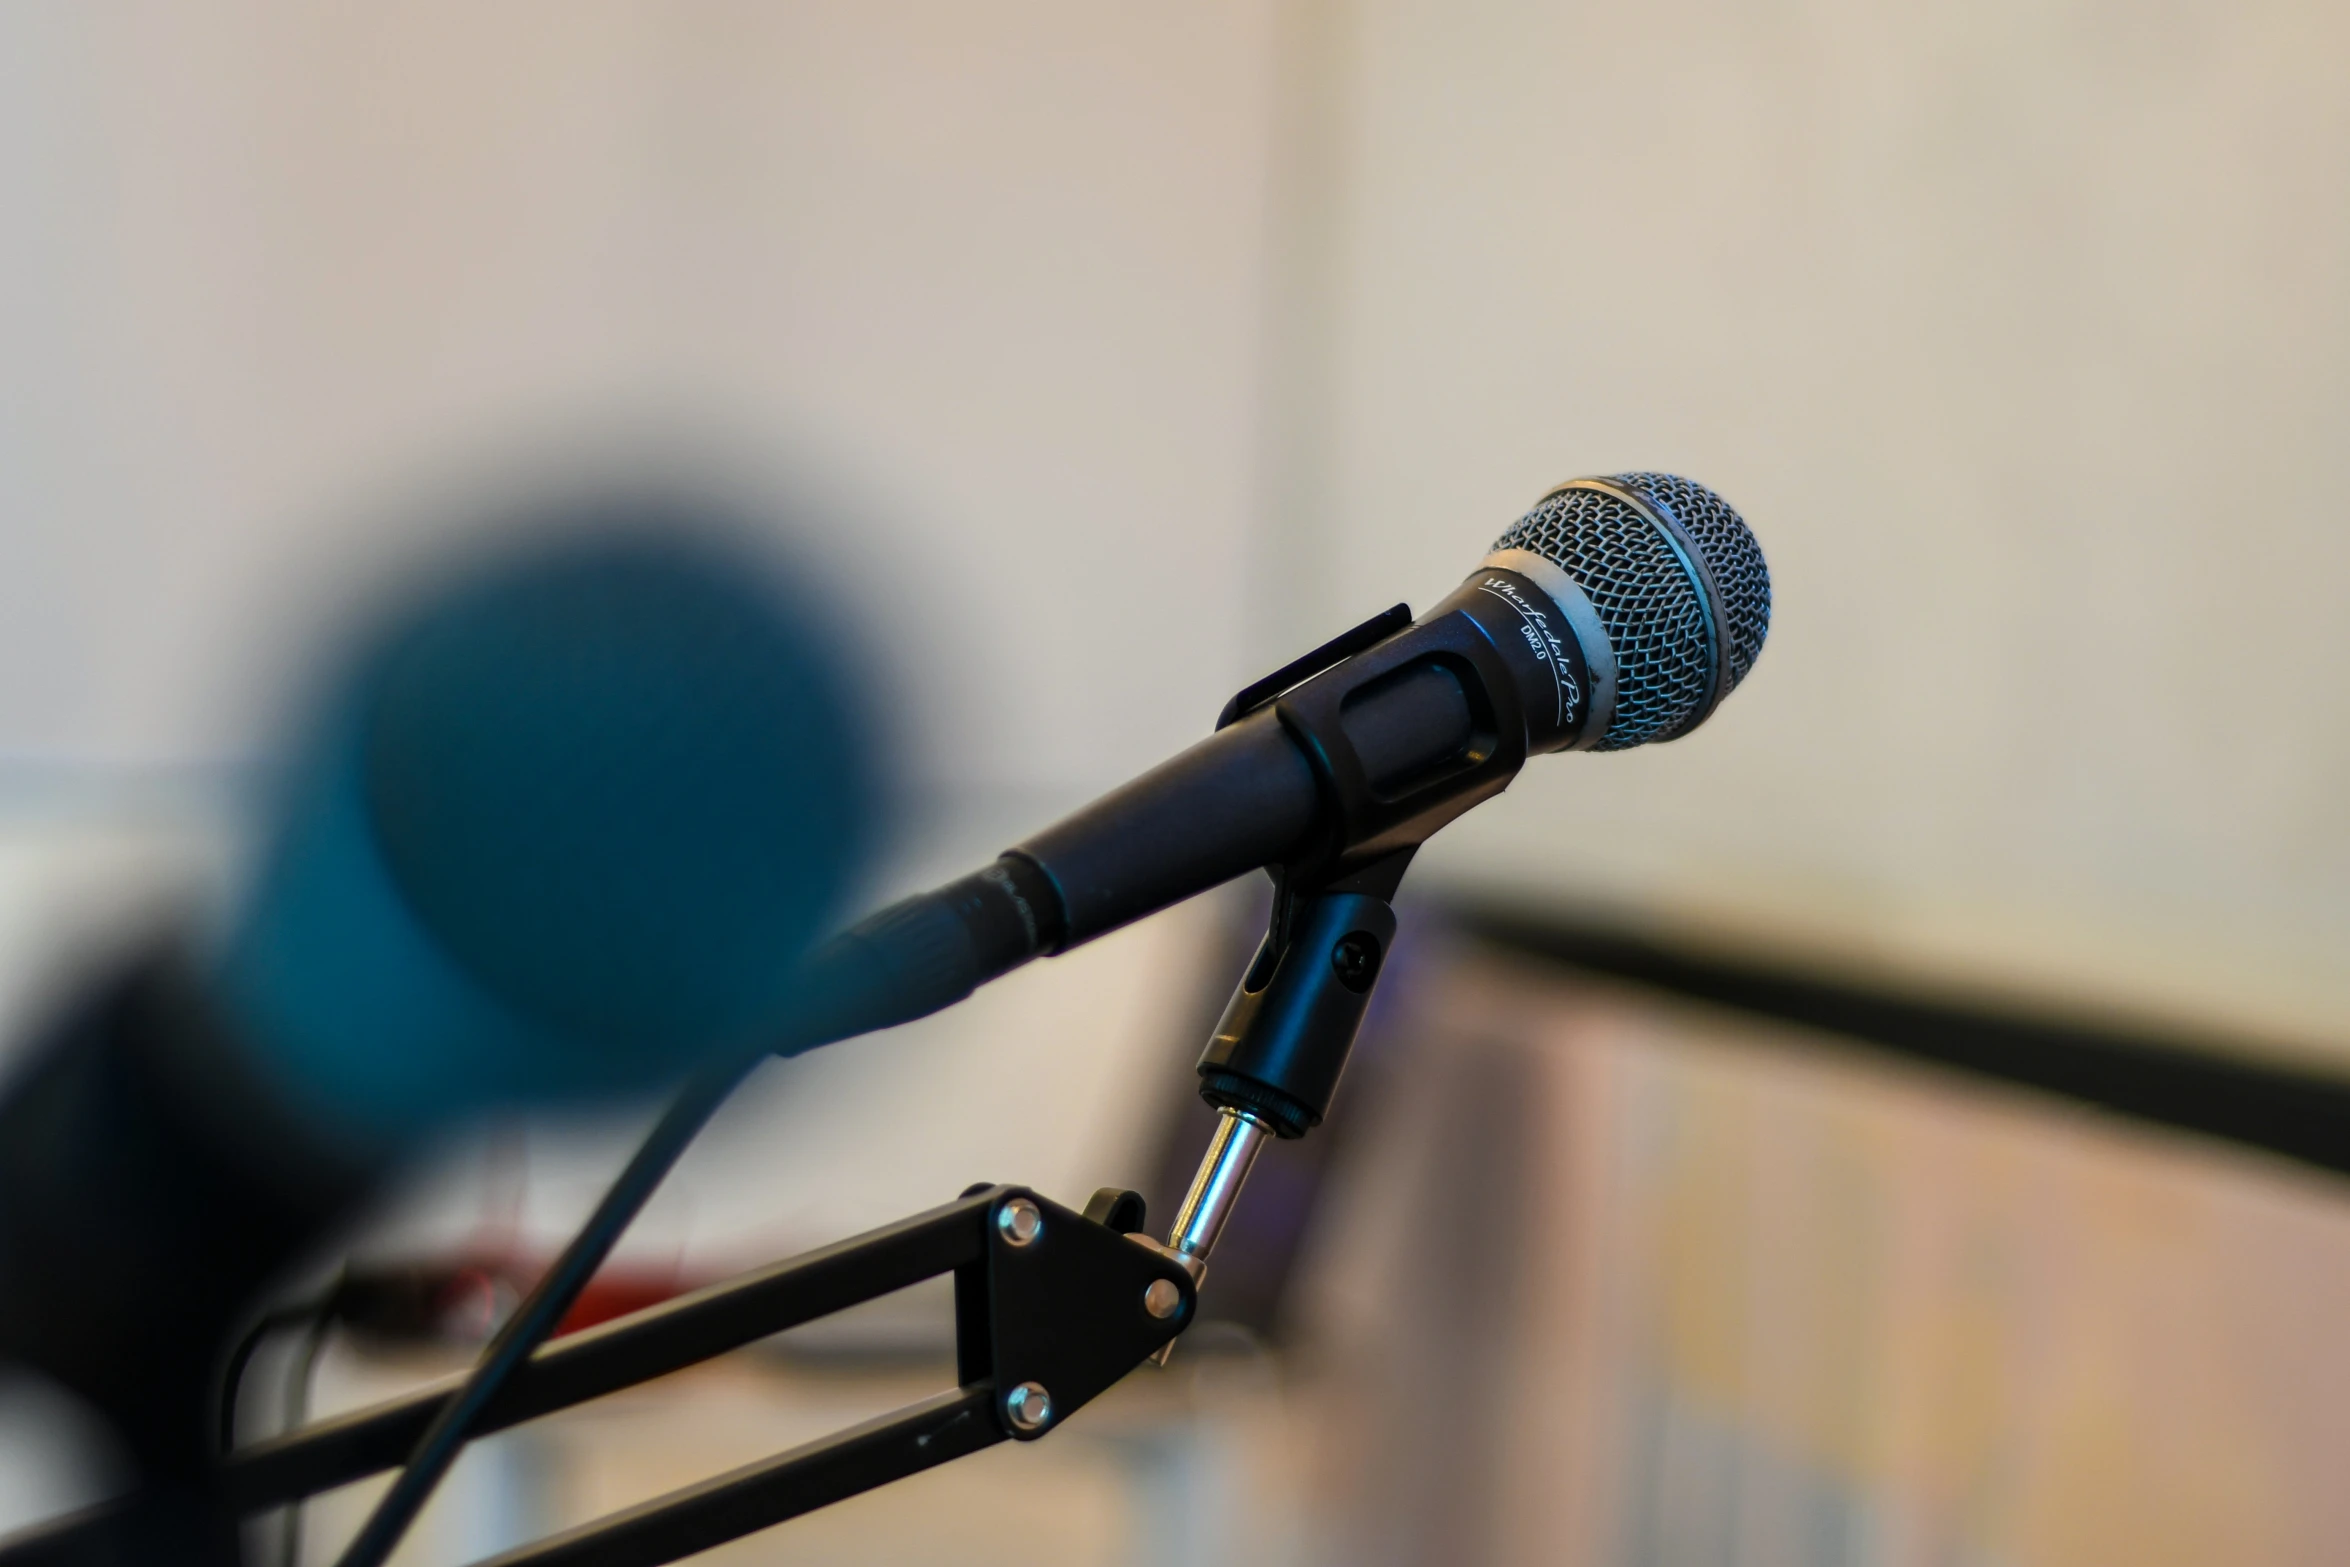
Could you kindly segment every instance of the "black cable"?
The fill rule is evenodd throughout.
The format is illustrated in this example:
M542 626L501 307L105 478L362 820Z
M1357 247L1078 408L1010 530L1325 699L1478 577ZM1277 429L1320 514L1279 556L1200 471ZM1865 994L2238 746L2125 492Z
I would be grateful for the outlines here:
M381 1567L450 1467L476 1423L514 1373L553 1332L656 1187L712 1115L764 1054L714 1068L691 1081L667 1110L558 1259L492 1339L464 1384L450 1395L409 1456L406 1465L339 1558L335 1567Z
M323 1309L313 1317L301 1345L287 1371L283 1395L281 1429L285 1434L298 1430L307 1422L316 1366L335 1321L334 1313ZM288 1502L281 1513L280 1567L299 1567L304 1503L300 1497Z
M224 1367L219 1398L218 1450L224 1457L235 1449L238 1410L243 1379L261 1345L273 1334L290 1327L323 1319L331 1308L333 1290L314 1299L273 1308L257 1319L233 1348Z
M224 1368L220 1393L219 1449L223 1458L235 1450L242 1383L259 1349L274 1333L306 1323L308 1330L285 1375L279 1435L296 1431L307 1421L310 1396L317 1363L336 1317L345 1279L339 1275L335 1283L317 1297L276 1307L262 1313L233 1347ZM283 1509L279 1557L280 1567L298 1567L303 1503L297 1498Z

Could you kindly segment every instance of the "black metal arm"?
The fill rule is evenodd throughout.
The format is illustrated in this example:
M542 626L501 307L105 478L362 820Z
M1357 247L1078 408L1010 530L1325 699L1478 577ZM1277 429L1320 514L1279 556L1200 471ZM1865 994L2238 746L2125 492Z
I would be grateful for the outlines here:
M1182 1332L1197 1309L1191 1274L1150 1244L1018 1186L977 1187L957 1201L837 1245L757 1271L541 1347L486 1413L477 1431L495 1431L650 1380L942 1273L955 1275L958 1388L894 1414L503 1555L497 1567L654 1567L1007 1439L1031 1440L1048 1432ZM223 1481L240 1511L260 1511L397 1466L452 1392L455 1380L244 1449L227 1462ZM5 1567L109 1561L117 1512L103 1508L51 1526L0 1550ZM1140 1224L1137 1205L1104 1193L1092 1212Z

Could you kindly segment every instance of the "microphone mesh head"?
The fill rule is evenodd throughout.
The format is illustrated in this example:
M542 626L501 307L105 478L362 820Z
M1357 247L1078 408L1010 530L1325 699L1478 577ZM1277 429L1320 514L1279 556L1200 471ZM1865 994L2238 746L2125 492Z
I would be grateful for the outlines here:
M1769 625L1770 591L1767 567L1752 534L1732 507L1701 484L1669 474L1640 472L1612 476L1601 482L1634 495L1663 520L1663 524L1609 490L1566 487L1549 494L1498 540L1495 549L1528 549L1551 561L1583 588L1611 642L1617 665L1617 696L1607 732L1593 750L1620 750L1685 734L1742 680L1760 652Z

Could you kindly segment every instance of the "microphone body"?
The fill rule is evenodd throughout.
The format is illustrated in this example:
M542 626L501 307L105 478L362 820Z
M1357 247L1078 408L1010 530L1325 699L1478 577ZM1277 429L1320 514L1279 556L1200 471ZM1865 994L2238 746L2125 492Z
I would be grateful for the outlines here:
M1407 847L1507 784L1527 755L1571 743L1588 704L1581 651L1568 638L1532 644L1524 629L1551 617L1531 583L1504 570L1483 569L1427 616L1279 694L1174 758L1008 851L1039 868L1051 884L1059 917L1051 952L1065 950L1241 874L1272 864L1340 874Z
M1483 572L1428 618L1254 710L1013 848L983 871L894 905L815 949L806 968L807 997L785 1054L925 1016L1034 958L1064 951L1258 868L1316 862L1364 864L1404 846L1398 827L1425 828L1432 808L1448 819L1506 785L1525 753L1521 684L1543 697L1543 738L1568 734L1582 706L1561 700L1556 684L1579 692L1580 653L1570 644L1551 652L1570 674L1558 683L1520 634L1515 605L1487 588L1489 581L1532 599L1532 589L1505 573ZM1505 747L1500 720L1504 712L1515 728ZM1386 828L1349 835L1348 826Z
M1767 632L1770 582L1760 553L1742 519L1709 489L1666 474L1632 474L1559 486L1503 536L1475 573L1418 622L1393 611L1242 694L1213 735L1016 846L983 871L894 905L817 948L802 971L803 1010L781 1047L786 1054L935 1012L1031 958L1058 953L1256 868L1274 867L1290 882L1332 883L1407 852L1457 816L1505 788L1529 756L1567 749L1612 750L1677 738L1703 721L1749 670Z

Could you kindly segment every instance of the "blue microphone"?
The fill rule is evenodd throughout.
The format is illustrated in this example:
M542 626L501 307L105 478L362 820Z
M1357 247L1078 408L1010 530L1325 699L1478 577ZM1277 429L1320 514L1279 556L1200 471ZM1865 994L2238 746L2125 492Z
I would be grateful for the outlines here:
M655 1089L718 1052L755 1048L782 1035L794 958L838 904L874 837L879 777L839 633L808 591L726 550L644 527L661 513L641 501L609 504L585 521L636 527L519 558L394 616L354 660L297 753L278 811L279 834L238 921L219 974L218 992L268 1073L324 1120L363 1142L397 1142L481 1108L606 1097Z

